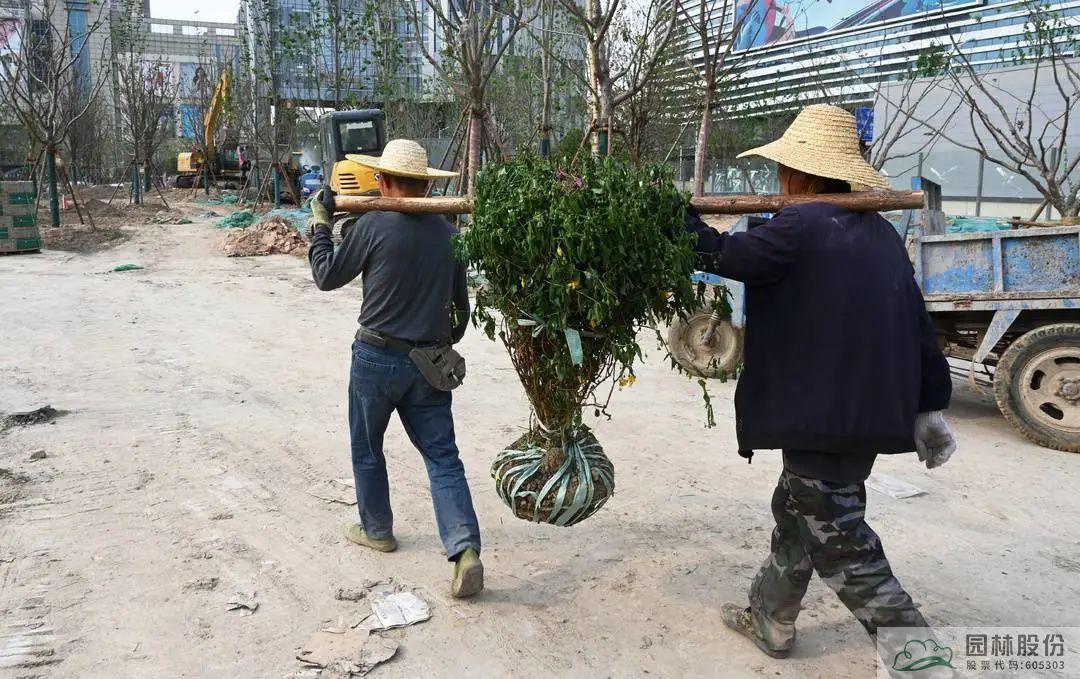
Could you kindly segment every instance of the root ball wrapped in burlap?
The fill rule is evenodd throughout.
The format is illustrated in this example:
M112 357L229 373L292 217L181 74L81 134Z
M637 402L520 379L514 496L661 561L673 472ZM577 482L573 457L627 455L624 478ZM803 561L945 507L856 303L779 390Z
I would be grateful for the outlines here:
M570 526L587 518L600 509L614 492L614 467L588 427L580 426L563 438L532 434L523 437L496 457L492 467L492 473L499 496L513 511L518 518L562 526Z

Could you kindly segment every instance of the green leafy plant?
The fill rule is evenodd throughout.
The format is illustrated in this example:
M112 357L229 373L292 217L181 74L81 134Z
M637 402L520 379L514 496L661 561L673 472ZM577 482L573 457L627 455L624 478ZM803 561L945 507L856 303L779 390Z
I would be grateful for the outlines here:
M611 159L564 164L528 156L482 172L477 181L472 225L459 240L460 256L482 272L486 282L478 293L473 320L492 339L499 338L507 348L534 412L528 434L497 458L493 470L500 493L520 517L568 526L597 510L613 490L613 470L592 434L582 423L582 409L590 407L604 414L616 385L629 386L635 381L634 366L643 356L637 337L643 327L661 325L702 305L702 292L691 281L695 260L692 243L683 228L685 204L667 167L651 166L635 169ZM607 384L606 398L596 395Z

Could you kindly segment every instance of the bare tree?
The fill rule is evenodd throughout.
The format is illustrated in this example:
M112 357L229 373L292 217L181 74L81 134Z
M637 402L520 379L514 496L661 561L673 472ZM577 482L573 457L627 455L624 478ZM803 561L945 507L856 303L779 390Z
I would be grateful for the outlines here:
M1022 6L1026 14L1023 40L1003 54L1015 64L1029 67L1032 73L1029 86L1021 91L999 85L994 73L974 61L958 38L950 31L953 55L949 71L955 90L964 101L975 142L971 144L951 140L958 146L979 152L984 158L1024 177L1065 220L1075 222L1080 211L1080 154L1068 146L1073 119L1078 112L1077 101L1080 97L1080 45L1077 21L1035 0L1025 0Z
M158 150L167 138L173 123L171 114L175 106L178 89L170 64L161 57L152 57L146 54L147 35L146 22L141 12L141 3L126 0L122 13L116 16L112 26L113 66L116 72L118 106L123 141L130 151L134 166L141 169L145 183L143 188L149 188L153 171L153 162ZM140 202L140 191L136 189L132 191L135 202Z
M557 0L584 34L588 75L585 81L590 100L592 146L594 154L605 155L610 152L609 138L614 129L616 110L645 87L662 61L674 32L677 14L672 8L672 0L650 0L641 7L635 7L630 17L621 0Z
M487 104L488 87L504 55L513 43L516 35L536 14L531 0L457 0L446 5L440 0L398 0L420 41L424 55L441 79L466 106L466 135L465 172L467 191L472 193L480 163L484 134L491 131L491 126L485 123L489 115ZM423 36L435 33L444 47L440 55L434 52ZM428 16L432 18L429 31Z
M700 0L694 12L685 0L676 0L678 9L684 21L684 27L698 49L700 57L700 65L687 60L695 76L699 114L698 128L695 145L693 194L698 197L704 193L705 166L712 132L714 107L718 105L725 91L731 89L744 60L732 58L739 34L748 27L747 22L753 15L749 6L760 0L752 0L741 14L734 14L735 0ZM764 25L752 26L753 31L763 31ZM733 15L732 21L728 23L728 15Z
M915 62L908 64L899 78L891 82L878 82L874 84L872 105L875 112L873 140L866 158L875 169L882 170L888 161L911 159L927 152L944 136L941 129L920 123L918 119L939 120L952 118L963 104L957 96L940 96L949 77L947 51L939 45L932 45L918 55Z
M94 74L87 66L91 60L89 52L90 38L105 26L108 14L101 12L88 22L84 32L73 32L67 17L68 8L62 0L37 0L25 19L16 26L17 46L9 36L8 48L0 57L3 76L0 80L0 93L25 129L37 158L44 156L48 181L51 223L55 227L60 225L59 193L56 164L57 155L74 127L93 105L107 79ZM71 106L67 97L79 81L86 98L80 106ZM97 63L107 63L104 40L100 55L95 55Z

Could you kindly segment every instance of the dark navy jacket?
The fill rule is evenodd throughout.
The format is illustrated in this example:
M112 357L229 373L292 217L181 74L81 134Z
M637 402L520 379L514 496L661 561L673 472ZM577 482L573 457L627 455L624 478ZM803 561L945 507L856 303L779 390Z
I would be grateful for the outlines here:
M904 247L896 230L877 213L859 213L822 203L809 203L783 209L765 224L740 233L720 234L703 223L696 211L689 207L685 227L698 236L699 265L703 270L746 283L746 323L744 371L739 380L735 399L739 450L778 449L858 453L896 453L914 451L914 422L916 413L947 409L951 394L951 378Z

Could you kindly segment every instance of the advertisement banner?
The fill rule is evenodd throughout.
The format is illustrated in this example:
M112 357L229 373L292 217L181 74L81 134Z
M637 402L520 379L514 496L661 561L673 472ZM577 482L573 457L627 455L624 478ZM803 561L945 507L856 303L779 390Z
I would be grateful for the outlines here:
M8 54L18 54L21 49L21 40L22 20L17 18L4 17L0 17L0 56Z
M736 36L736 49L743 50L772 45L847 29L853 29L878 23L972 4L972 0L739 0L736 6L735 21L740 28Z

